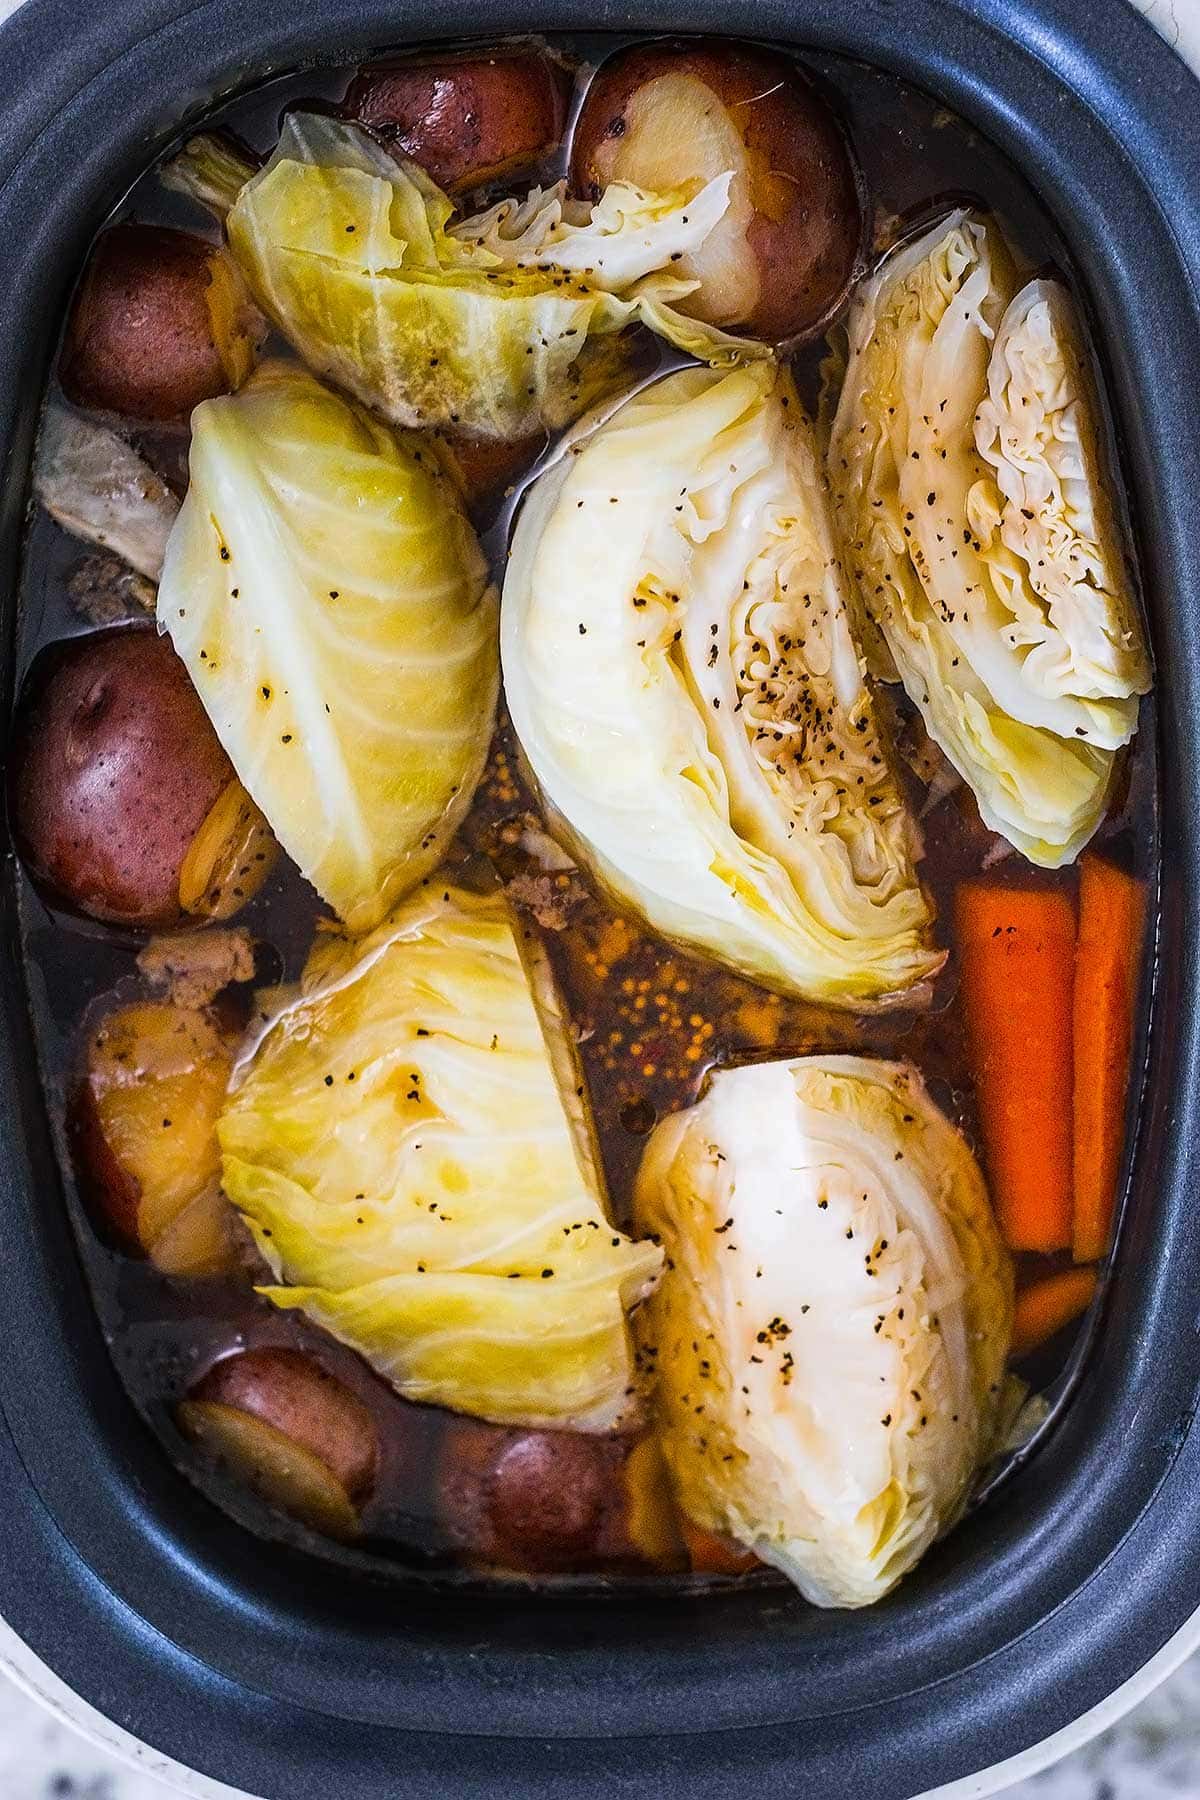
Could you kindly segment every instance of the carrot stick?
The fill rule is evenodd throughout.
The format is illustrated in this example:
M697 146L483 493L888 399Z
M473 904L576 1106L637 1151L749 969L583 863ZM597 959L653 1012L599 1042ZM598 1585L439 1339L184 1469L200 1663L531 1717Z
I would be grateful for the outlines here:
M734 1540L708 1530L683 1517L681 1521L682 1534L688 1551L693 1572L734 1575L745 1573L755 1566L758 1560L753 1553Z
M954 917L961 950L961 991L986 1161L1001 1232L1011 1249L1052 1252L1072 1242L1072 1001L1075 941L1075 914L1068 896L1053 888L1013 888L986 881L969 881L957 888Z
M1079 1263L1102 1258L1109 1246L1125 1132L1127 1092L1145 905L1143 884L1094 854L1085 854L1080 863L1080 915L1074 987L1074 1192L1074 1258Z
M1015 1358L1028 1354L1081 1314L1090 1303L1095 1291L1097 1278L1095 1269L1080 1267L1066 1270L1041 1278L1018 1292L1015 1299L1011 1354Z

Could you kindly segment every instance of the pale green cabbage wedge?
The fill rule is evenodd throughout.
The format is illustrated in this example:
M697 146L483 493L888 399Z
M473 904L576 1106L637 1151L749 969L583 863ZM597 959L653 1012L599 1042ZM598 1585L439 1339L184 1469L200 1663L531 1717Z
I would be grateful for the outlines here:
M660 1123L648 1143L636 1183L635 1214L639 1228L662 1237L667 1271L638 1324L658 1376L655 1401L666 1455L683 1511L706 1529L731 1535L788 1576L812 1603L829 1607L863 1607L888 1593L957 1516L1004 1423L1004 1370L1011 1335L1013 1275L979 1170L965 1141L931 1101L916 1071L902 1064L845 1056L816 1056L717 1072L699 1104Z
M915 875L916 835L884 750L847 614L819 459L790 379L763 364L728 373L683 370L645 388L541 477L526 498L503 587L501 638L507 704L528 765L563 835L605 886L665 936L711 955L774 987L837 1005L863 1007L909 994L939 968L930 906Z
M497 693L496 601L483 558L451 482L427 449L392 432L293 364L268 363L235 395L206 401L193 413L189 492L169 540L158 597L159 627L169 632L240 778L305 876L352 930L368 929L437 863L468 807L486 761Z
M244 167L240 190L219 140L198 138L172 167L171 182L227 211L228 242L259 304L309 365L397 424L448 427L505 439L566 422L591 401L594 386L588 368L594 342L640 320L680 349L717 364L771 355L769 348L684 316L674 304L697 286L670 273L679 259L700 246L727 209L729 176L660 196L615 183L594 207L567 200L563 184L452 224L454 205L417 165L394 157L360 127L316 114L290 114L276 152L261 172Z
M632 1422L638 1405L626 1314L656 1282L663 1256L654 1244L633 1242L610 1223L570 1044L541 966L524 960L503 898L434 883L425 885L366 940L319 937L299 993L285 1000L235 1073L219 1128L225 1191L242 1213L279 1282L262 1290L281 1309L298 1308L363 1355L406 1396L505 1423L601 1431Z
M1114 778L1114 754L1136 731L1139 695L1150 686L1147 657L1110 500L1095 420L1096 405L1069 296L1054 282L1019 283L1011 255L996 225L959 211L887 257L856 297L849 321L849 360L831 433L829 468L836 518L864 623L864 641L873 667L884 679L899 675L934 738L975 792L983 819L1035 862L1052 868L1073 859L1102 818Z

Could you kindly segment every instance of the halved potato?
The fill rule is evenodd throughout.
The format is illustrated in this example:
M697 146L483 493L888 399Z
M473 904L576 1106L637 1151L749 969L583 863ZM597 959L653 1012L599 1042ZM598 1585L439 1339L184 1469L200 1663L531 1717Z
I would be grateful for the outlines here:
M286 1346L271 1346L241 1352L219 1360L176 1411L181 1431L224 1462L229 1471L274 1504L329 1536L348 1541L359 1533L359 1506L369 1497L377 1478L380 1455L379 1434L370 1408L354 1393L307 1354Z
M238 387L253 367L266 326L249 299L233 261L221 247L186 231L124 222L105 231L97 241L70 315L58 374L66 397L79 406L141 420L184 422L199 402Z
M191 1397L235 1407L264 1421L312 1453L327 1466L352 1500L362 1500L371 1490L376 1479L379 1457L378 1433L370 1409L351 1390L307 1354L287 1346L271 1346L244 1351L216 1362Z
M123 1245L146 1255L168 1274L198 1276L221 1272L238 1260L233 1215L220 1190L220 1159L215 1130L237 1044L212 1011L146 1000L121 1007L102 1020L88 1035L83 1079L70 1104L69 1127L81 1181L91 1202Z
M274 1505L327 1536L346 1542L359 1534L359 1516L339 1482L320 1459L267 1422L237 1408L213 1401L187 1400L177 1406L176 1417L181 1432L222 1463L230 1473Z
M10 802L17 847L33 878L61 905L99 920L139 927L170 927L188 916L226 918L253 895L271 868L277 847L261 815L247 797L170 640L141 624L100 631L55 645L37 658L23 692L10 760Z
M794 59L741 42L698 41L643 43L618 52L601 66L588 91L572 137L571 178L575 192L593 200L614 180L653 190L674 189L689 180L699 187L722 173L733 172L728 211L699 251L678 261L673 272L701 283L680 309L714 324L778 341L809 337L823 330L845 300L862 255L865 229L861 179L840 122Z

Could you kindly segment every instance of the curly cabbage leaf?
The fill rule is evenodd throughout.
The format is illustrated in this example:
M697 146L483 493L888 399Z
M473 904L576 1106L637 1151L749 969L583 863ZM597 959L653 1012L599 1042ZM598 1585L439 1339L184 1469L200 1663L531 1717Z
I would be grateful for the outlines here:
M1012 1317L1012 1269L994 1222L981 1174L963 1138L934 1105L915 1070L900 1064L848 1056L815 1056L718 1072L700 1103L660 1124L649 1140L637 1179L634 1211L640 1229L660 1235L668 1257L663 1281L638 1323L657 1373L655 1402L680 1505L702 1527L731 1535L788 1576L811 1602L830 1607L862 1607L886 1595L957 1516L977 1469L996 1446Z
M291 364L265 364L238 394L206 401L193 414L189 491L169 541L158 597L159 627L169 632L240 778L305 876L352 930L365 930L437 864L468 806L485 764L497 696L496 601L480 551L451 482L428 451L398 436Z
M446 426L489 437L518 437L567 420L591 402L596 342L639 320L677 347L715 364L770 355L770 349L685 316L675 304L698 286L673 274L676 262L700 247L727 209L729 176L658 195L615 183L593 207L565 199L565 183L454 223L454 204L417 165L395 157L361 128L323 115L292 113L270 162L258 173L245 166L238 189L227 149L214 139L195 139L168 179L212 204L227 205L229 245L259 304L310 365L393 422L408 426Z
M1070 299L1057 283L1033 282L1021 289L1008 249L994 224L958 211L913 243L892 252L860 291L850 315L848 365L831 434L829 468L838 524L867 625L863 635L872 665L883 678L901 678L933 737L975 792L984 819L1033 861L1052 868L1073 859L1103 817L1114 773L1114 754L1137 730L1138 696L1150 687L1147 657L1106 485L1091 389Z
M155 582L159 578L169 535L178 511L178 500L159 475L118 435L103 425L54 403L46 408L39 437L34 479L36 497L58 524L79 538L116 553L138 573Z
M1069 691L1095 700L1128 702L1115 736L1126 742L1136 723L1136 696L1149 689L1149 664L1101 457L1096 424L1096 402L1072 301L1059 281L1031 280L1010 303L999 325L988 366L988 391L974 419L976 448L995 476L979 480L971 496L971 518L1015 620L1009 640L1025 649L1023 670L1029 682L1051 693Z
M262 1290L281 1309L298 1308L363 1355L405 1395L500 1422L601 1431L629 1421L637 1410L627 1314L657 1280L662 1253L654 1244L633 1242L609 1223L569 1041L539 966L525 964L503 898L435 885L422 888L365 941L325 934L318 939L298 994L285 1001L235 1076L219 1128L225 1191L246 1219L278 1283Z
M818 458L791 381L762 364L723 375L701 369L682 370L646 388L542 476L526 498L503 587L501 638L507 704L538 788L580 857L611 891L666 936L726 962L771 985L834 1004L861 1007L908 990L936 971L943 959L931 942L931 910L914 873L915 831L887 760L849 624Z

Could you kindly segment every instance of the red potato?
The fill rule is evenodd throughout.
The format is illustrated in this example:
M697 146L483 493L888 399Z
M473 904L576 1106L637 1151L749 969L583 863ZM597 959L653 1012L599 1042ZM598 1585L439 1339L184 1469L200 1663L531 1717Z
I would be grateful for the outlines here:
M149 421L184 421L201 401L239 387L251 371L266 327L247 295L234 263L222 248L190 233L161 227L130 223L114 226L99 237L71 311L58 375L67 398L82 407Z
M26 684L10 759L11 812L18 849L33 878L61 905L102 921L145 927L171 926L186 917L227 917L249 898L268 873L276 848L261 816L245 794L180 661L167 640L149 626L129 626L69 640L40 656Z
M500 176L531 170L555 149L561 137L571 85L571 75L542 49L529 44L434 58L412 57L362 69L346 95L345 112L369 126L393 151L415 161L446 191L459 194Z
M379 1446L377 1429L371 1411L358 1396L306 1354L285 1346L249 1350L223 1359L212 1368L190 1397L235 1407L272 1425L324 1462L352 1500L361 1501L372 1491L378 1472Z
M646 1440L524 1428L506 1428L457 1416L447 1427L437 1464L435 1488L440 1519L453 1544L469 1561L522 1572L549 1572L637 1561L659 1567L680 1566L681 1548L660 1458Z
M179 870L178 889L179 905L186 916L203 920L223 921L233 917L258 889L275 863L278 847L265 818L235 777L222 790L193 838Z
M81 1187L93 1209L125 1249L146 1255L166 1273L192 1276L218 1273L230 1267L238 1258L231 1211L220 1190L220 1161L216 1127L238 1041L211 1011L159 1002L137 1002L112 1012L88 1034L81 1080L69 1107L68 1128Z
M377 1477L380 1455L378 1431L372 1414L360 1398L308 1356L286 1347L251 1350L218 1361L177 1410L177 1420L184 1433L214 1454L236 1476L279 1507L334 1538L351 1539L359 1530L358 1507L369 1497Z
M572 138L571 178L574 191L593 200L615 180L659 191L733 172L728 211L698 252L675 263L673 273L700 281L699 290L681 302L682 309L710 322L778 342L812 336L824 328L844 303L864 249L865 213L861 181L844 132L829 107L794 60L748 44L709 41L633 45L605 61L589 87Z

